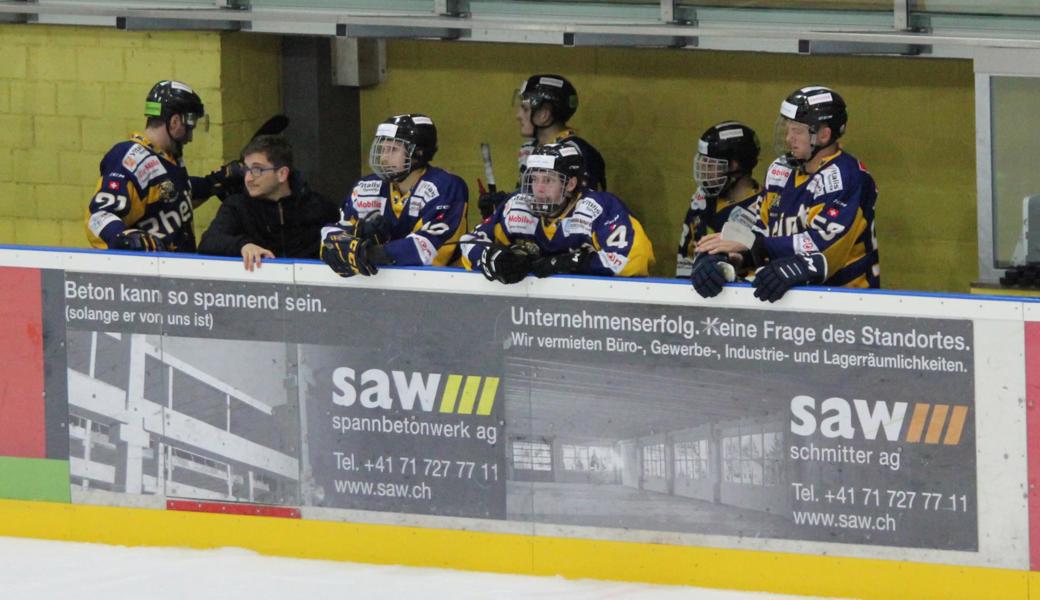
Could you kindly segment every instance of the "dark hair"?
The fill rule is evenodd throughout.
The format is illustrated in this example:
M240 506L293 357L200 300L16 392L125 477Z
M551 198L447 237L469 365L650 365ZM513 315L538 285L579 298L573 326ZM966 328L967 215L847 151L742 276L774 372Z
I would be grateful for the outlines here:
M260 153L264 154L274 167L286 167L293 168L293 153L292 148L289 142L284 136L278 135L263 135L256 137L248 143L242 151L241 155L243 158L249 154Z
M151 116L146 118L146 127L149 128L161 127L165 125L165 121L160 117Z

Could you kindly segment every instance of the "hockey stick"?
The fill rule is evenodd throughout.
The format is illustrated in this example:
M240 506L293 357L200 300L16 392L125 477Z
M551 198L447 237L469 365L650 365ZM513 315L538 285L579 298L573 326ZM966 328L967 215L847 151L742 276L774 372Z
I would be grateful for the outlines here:
M277 135L282 133L289 125L289 118L283 114L276 114L267 120L254 134L251 139L255 139L257 137L267 135Z
M493 169L490 147L488 143L481 143L481 153L489 192L495 193L497 190Z

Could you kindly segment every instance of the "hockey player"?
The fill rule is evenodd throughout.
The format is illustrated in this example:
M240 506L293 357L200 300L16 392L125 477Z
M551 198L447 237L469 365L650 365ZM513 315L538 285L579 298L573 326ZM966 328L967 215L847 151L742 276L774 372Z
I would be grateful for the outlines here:
M581 151L585 162L585 176L587 187L601 191L606 190L605 164L601 154L589 143L568 126L567 122L577 110L578 100L576 89L565 77L552 74L532 75L522 83L516 97L516 118L520 127L520 135L525 139L518 154L521 178L526 157L535 147L552 143L571 142ZM513 192L500 191L482 193L478 201L482 219L490 216Z
M750 127L735 121L727 121L715 125L706 130L698 141L698 147L693 164L693 178L697 185L684 221L677 257L676 278L689 278L695 255L695 243L710 232L721 232L723 225L737 207L751 211L755 210L761 187L759 183L752 177L752 173L759 160L760 148L758 137Z
M864 165L840 147L839 139L844 134L847 120L846 104L839 94L826 87L810 86L795 91L782 102L775 132L775 145L780 157L769 167L757 227L747 230L740 240L717 234L707 236L697 244L697 251L703 253L693 266L693 286L702 296L709 297L720 292L723 278L718 262L730 260L761 266L753 282L756 297L773 302L779 299L793 286L821 284L834 287L880 288L880 275L875 225L876 184Z
M183 146L192 141L194 130L206 115L200 96L187 85L178 81L164 80L154 84L147 97L145 107L146 125L144 133L133 133L129 140L116 144L101 161L99 183L88 207L85 222L88 240L93 247L138 251L194 252L196 248L193 209L207 199L223 181L221 169L205 177L190 177L182 160Z
M480 269L488 280L510 284L522 281L529 272L542 277L558 274L583 274L613 276L646 276L654 260L652 246L642 227L619 198L611 194L585 188L582 156L575 146L566 143L545 145L534 150L527 158L520 189L471 233L462 238L463 265L470 270Z
M370 151L369 164L374 173L359 180L342 204L341 221L322 230L321 259L341 276L374 275L380 265L423 266L427 265L444 266L450 263L456 250L454 243L465 230L468 189L462 178L429 164L437 150L437 130L431 118L420 114L405 114L389 118L378 126Z

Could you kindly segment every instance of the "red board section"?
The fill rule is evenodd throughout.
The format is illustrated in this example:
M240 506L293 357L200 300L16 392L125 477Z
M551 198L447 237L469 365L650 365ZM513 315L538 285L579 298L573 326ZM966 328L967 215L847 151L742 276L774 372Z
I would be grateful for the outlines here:
M1040 570L1040 323L1029 322L1025 323L1025 352L1027 427L1027 460L1029 492L1028 500L1029 508L1030 566L1032 570Z
M39 269L0 267L0 456L31 458L46 458L44 387L43 337L41 298L41 278Z
M294 508L236 503L210 502L183 500L167 500L167 510L227 514L289 518L301 519L301 510Z

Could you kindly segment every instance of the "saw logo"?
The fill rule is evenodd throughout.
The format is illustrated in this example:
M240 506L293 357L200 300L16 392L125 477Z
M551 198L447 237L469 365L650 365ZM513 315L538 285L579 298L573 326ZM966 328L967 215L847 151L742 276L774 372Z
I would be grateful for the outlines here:
M356 404L364 408L391 410L397 407L403 410L486 416L491 415L499 384L499 377L485 377L470 375L430 373L407 372L394 370L389 372L374 368L362 371L360 375L351 367L343 366L335 369L332 374L333 389L332 402L338 406L350 407Z
M968 406L924 403L871 401L859 399L850 401L837 397L828 398L819 404L813 397L800 395L793 398L790 403L791 415L790 430L794 435L809 436L819 434L826 438L854 439L858 435L867 440L880 439L895 442L955 445L960 443L968 412Z

